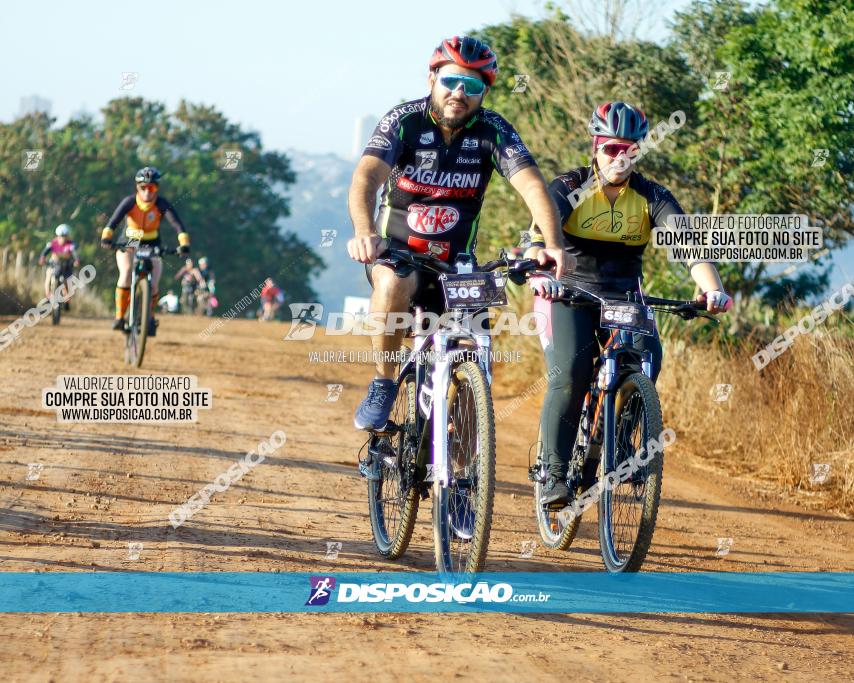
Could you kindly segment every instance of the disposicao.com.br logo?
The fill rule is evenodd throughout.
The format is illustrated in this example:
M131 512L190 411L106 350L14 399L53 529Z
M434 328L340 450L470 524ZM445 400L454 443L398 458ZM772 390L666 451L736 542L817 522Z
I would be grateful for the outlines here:
M453 583L435 582L431 583L415 582L411 583L395 582L350 583L339 582L335 594L334 603L391 603L397 600L409 603L437 603L474 604L521 602L547 602L551 595L540 592L515 594L512 586L508 583L496 583L491 585L486 581ZM307 605L316 605L327 604L336 586L334 577L311 577L311 595ZM323 597L315 595L319 589Z

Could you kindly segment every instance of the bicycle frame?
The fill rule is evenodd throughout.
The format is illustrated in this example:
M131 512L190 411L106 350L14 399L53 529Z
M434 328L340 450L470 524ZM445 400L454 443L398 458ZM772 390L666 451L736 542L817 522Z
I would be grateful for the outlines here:
M152 258L160 254L159 249L154 248L151 256L138 257L138 250L135 250L132 271L129 309L128 314L128 329L132 329L137 321L135 320L136 286L141 275L151 281L151 275L153 268Z
M602 409L603 413L604 453L603 473L608 474L615 468L616 450L616 390L619 385L625 358L636 361L640 359L642 373L652 380L652 360L650 351L638 349L635 345L633 334L629 331L617 328L611 335L600 356L601 362L598 376L593 383L604 396ZM597 421L594 416L594 434Z
M417 465L426 465L428 438L432 440L432 468L424 482L437 481L443 488L451 484L451 472L448 459L448 443L447 438L448 408L446 398L450 389L451 371L455 363L469 354L474 353L490 384L492 380L490 359L491 339L488 334L477 334L471 330L470 317L463 311L454 316L454 327L442 327L429 335L423 332L424 318L422 309L416 308L416 324L415 343L409 357L402 366L397 379L398 387L414 368L416 397L416 431L420 436ZM455 345L464 340L472 341L473 345L460 348ZM425 361L425 356L431 352L435 355L432 363ZM429 369L431 382L429 388L425 380ZM426 429L432 422L432 430ZM442 400L434 400L438 396Z

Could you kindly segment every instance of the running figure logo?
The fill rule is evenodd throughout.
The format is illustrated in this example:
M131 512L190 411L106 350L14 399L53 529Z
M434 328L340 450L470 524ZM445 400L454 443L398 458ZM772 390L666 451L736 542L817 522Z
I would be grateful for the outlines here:
M716 80L713 86L713 90L728 91L729 82L732 76L732 72L720 71L716 71L715 74Z
M520 559L528 559L532 558L537 545L535 541L531 540L526 540L521 542L521 546Z
M717 537L718 547L714 555L719 557L723 557L729 554L733 544L733 537Z
M28 171L34 171L39 170L42 161L44 157L44 153L43 150L25 150L23 153L23 170Z
M336 578L327 576L313 576L309 578L311 587L309 598L305 604L307 606L315 606L328 604L331 595L336 585Z
M120 90L129 90L133 89L138 81L139 77L138 72L122 72L121 84L120 85Z
M829 478L831 467L829 463L812 463L812 472L809 477L810 484L824 484Z
M717 384L712 387L713 400L716 402L723 402L727 401L732 393L732 385L728 384Z
M323 248L332 247L334 240L337 236L337 230L333 229L321 229L321 236L320 247Z
M224 153L224 161L222 166L222 170L239 170L240 164L242 160L242 150L226 150Z
M292 317L291 326L284 340L306 340L312 338L316 326L320 321L323 311L323 306L318 303L294 303L289 305Z
M811 167L823 167L828 159L829 153L829 149L823 148L813 148L814 157Z

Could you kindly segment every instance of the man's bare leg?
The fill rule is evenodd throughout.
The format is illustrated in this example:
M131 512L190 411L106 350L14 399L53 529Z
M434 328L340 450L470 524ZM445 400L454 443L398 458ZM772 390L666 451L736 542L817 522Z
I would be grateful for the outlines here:
M373 317L385 323L388 319L390 313L406 313L409 309L409 304L416 290L417 284L416 274L412 273L406 277L398 277L390 267L382 264L375 264L371 273L373 288L370 310ZM371 340L376 362L376 379L395 379L396 365L392 356L400 350L406 329L396 329L392 334L382 333L372 336Z
M400 349L405 329L397 329L404 326L395 324L395 314L408 312L409 303L416 290L417 276L413 273L404 278L398 277L390 267L378 263L371 271L373 290L371 301L371 319L383 324L383 332L372 336L372 347L375 355L376 375L369 386L367 395L357 409L354 421L355 426L359 429L379 430L385 427L394 404L396 389L394 378L396 367L394 356ZM385 323L390 320L395 331L385 334Z

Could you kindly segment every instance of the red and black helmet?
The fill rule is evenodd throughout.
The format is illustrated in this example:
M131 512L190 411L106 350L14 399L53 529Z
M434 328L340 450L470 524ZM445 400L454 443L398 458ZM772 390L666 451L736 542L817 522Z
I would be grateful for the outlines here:
M612 138L621 138L635 141L643 139L648 133L649 125L644 112L638 108L621 101L608 102L597 107L593 114L588 127L589 133L593 136Z
M498 72L497 59L489 45L475 38L468 36L454 36L444 40L435 50L430 58L429 65L430 70L435 70L446 64L452 63L464 67L478 71L490 87L494 84Z

